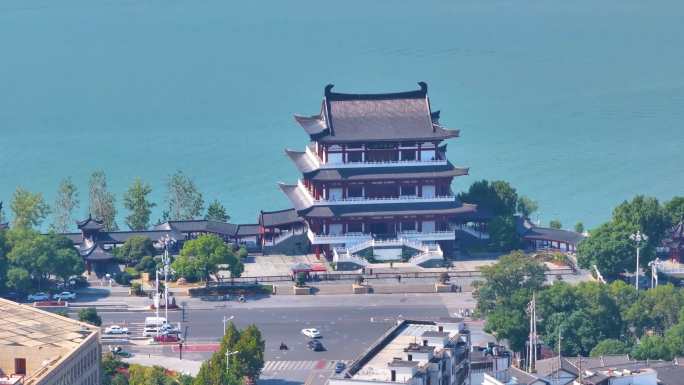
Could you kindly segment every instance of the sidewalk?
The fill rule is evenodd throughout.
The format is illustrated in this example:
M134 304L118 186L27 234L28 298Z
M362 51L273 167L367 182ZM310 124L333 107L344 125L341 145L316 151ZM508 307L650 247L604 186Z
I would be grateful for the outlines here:
M124 361L131 364L137 364L147 366L161 366L168 369L185 374L196 376L201 366L202 361L196 361L183 359L183 361L176 357L161 356L142 354L135 354L131 357L122 359Z

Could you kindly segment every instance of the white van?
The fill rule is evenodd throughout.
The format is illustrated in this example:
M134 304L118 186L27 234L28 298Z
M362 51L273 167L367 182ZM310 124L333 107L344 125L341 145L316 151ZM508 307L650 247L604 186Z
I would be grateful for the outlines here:
M158 334L159 330L162 326L167 324L166 318L162 317L145 317L145 324L143 332L143 337L150 337L154 336Z

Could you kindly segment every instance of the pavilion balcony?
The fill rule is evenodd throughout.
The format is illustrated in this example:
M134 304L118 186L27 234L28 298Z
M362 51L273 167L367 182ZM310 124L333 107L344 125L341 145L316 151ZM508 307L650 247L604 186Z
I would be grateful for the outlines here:
M382 204L387 203L391 204L402 203L425 203L448 202L455 201L456 197L453 195L446 195L444 196L434 196L430 197L410 196L386 197L351 197L336 199L313 199L313 205L318 206L346 205L353 204Z
M393 167L416 166L446 166L448 162L446 158L442 159L408 160L382 161L341 162L331 162L323 163L319 157L307 146L306 148L307 162L315 168L322 169L364 168L378 168Z
M437 231L427 232L407 231L404 232L400 232L396 235L401 238L405 238L410 240L422 242L427 241L440 241L455 240L455 231Z
M325 235L321 234L316 234L309 229L307 234L310 242L314 245L333 244L343 244L347 245L361 243L372 239L372 236L369 234L355 233L341 234Z
M455 240L455 233L451 231L418 232L414 231L401 232L391 235L387 234L382 236L366 233L352 233L329 235L323 235L315 234L312 230L308 230L308 237L312 244L343 244L348 248L361 245L368 242L384 242L382 246L387 246L392 242L412 242L418 244L425 242Z

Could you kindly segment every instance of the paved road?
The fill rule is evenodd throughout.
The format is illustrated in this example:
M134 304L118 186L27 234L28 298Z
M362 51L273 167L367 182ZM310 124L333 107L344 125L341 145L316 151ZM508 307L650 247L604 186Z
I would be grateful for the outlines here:
M310 361L315 360L352 360L400 318L433 319L455 313L458 308L473 306L469 294L458 294L354 295L347 295L312 297L276 296L242 304L230 302L226 304L216 305L210 310L187 310L183 324L188 327L187 345L217 342L221 337L223 317L234 316L234 321L240 328L255 322L262 332L266 343L266 360ZM109 312L101 310L104 325L115 323L128 325L133 336L139 335L145 317L154 314L150 312ZM320 329L323 335L322 341L327 351L314 352L307 349L305 345L308 339L299 332L308 326ZM174 354L171 347L144 347L165 354ZM181 322L181 312L170 312L169 321L173 323ZM186 357L208 357L209 352L187 352ZM281 340L289 347L288 351L278 350Z
M212 309L189 310L182 325L188 327L188 337L186 344L197 348L195 352L183 351L184 360L200 361L209 357L213 346L219 341L222 331L222 318L233 316L238 328L254 323L260 328L266 342L265 358L267 362L260 383L270 385L323 385L329 376L336 361L351 362L400 318L433 319L452 314L462 308L470 308L475 305L470 293L453 293L437 294L350 295L320 296L278 296L268 297L243 304L232 302L214 305ZM131 329L133 337L140 334L145 317L154 312L123 312L100 309L104 326L114 323L126 324ZM144 360L149 353L151 361L164 365L165 359L171 367L175 365L169 357L178 357L178 349L174 346L164 346L132 345L129 349ZM307 349L305 345L308 339L299 332L306 327L315 327L321 330L326 351L314 352ZM473 336L488 337L481 333L481 323L470 323ZM169 313L170 323L181 322L181 311ZM282 340L290 349L282 352L279 347Z

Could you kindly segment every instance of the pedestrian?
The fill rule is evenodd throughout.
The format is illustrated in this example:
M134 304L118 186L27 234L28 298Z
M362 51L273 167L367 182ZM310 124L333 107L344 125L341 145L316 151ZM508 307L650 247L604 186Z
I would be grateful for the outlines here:
M401 275L397 274L397 280L400 284L401 282Z

